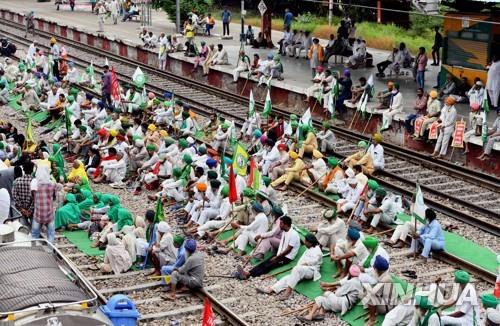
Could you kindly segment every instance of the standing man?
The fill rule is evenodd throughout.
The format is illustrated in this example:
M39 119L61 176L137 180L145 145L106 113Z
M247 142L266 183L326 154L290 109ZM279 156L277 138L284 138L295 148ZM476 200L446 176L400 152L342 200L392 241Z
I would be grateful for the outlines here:
M424 89L425 77L425 71L428 59L425 52L425 48L420 46L419 51L419 52L416 59L416 79L418 87Z
M112 75L110 71L109 72L109 67L108 65L104 65L103 69L101 94L102 98L101 100L103 104L104 104L106 108L111 108L112 106L111 91L112 93Z
M104 32L104 21L106 13L106 9L103 3L101 2L100 1L97 5L98 23L98 28L97 32Z
M455 100L452 96L448 96L446 100L446 104L441 111L441 114L438 120L439 126L439 134L434 151L434 153L430 156L433 158L442 158L446 155L449 141L454 131L457 113L454 106Z
M500 59L499 55L493 55L491 64L488 70L486 88L490 101L490 102L494 109L497 109L499 105L500 91Z
M441 34L439 32L439 28L437 25L434 29L435 31L435 35L434 44L432 48L432 53L433 61L432 66L438 66L440 62L440 49L442 46L443 38Z
M120 5L118 1L119 0L112 0L110 4L110 8L111 16L113 19L113 24L116 25L117 23L120 10Z
M32 238L37 240L40 236L40 230L43 224L47 226L47 240L53 244L55 237L54 210L54 199L56 195L56 185L50 181L50 172L48 166L40 164L37 168L35 178L31 184L31 189L34 194L34 214L32 224Z
M56 43L56 40L53 36L50 40L50 54L52 55L53 61L53 76L58 78L58 80L60 79L59 72L59 63L60 51L59 47Z
M30 188L31 184L34 165L31 161L26 161L22 167L25 175L15 179L13 183L12 194L13 199L16 208L29 223L31 223L31 219L33 215L34 207L33 195Z
M31 11L25 16L26 22L25 37L26 39L29 32L30 30L32 33L33 37L35 37L35 33L34 18L34 11Z
M223 32L223 37L227 35L228 37L230 34L229 25L231 21L231 14L229 10L225 9L224 10L222 13Z
M283 25L284 23L284 30L291 29L291 25L294 17L293 15L287 7L285 10Z

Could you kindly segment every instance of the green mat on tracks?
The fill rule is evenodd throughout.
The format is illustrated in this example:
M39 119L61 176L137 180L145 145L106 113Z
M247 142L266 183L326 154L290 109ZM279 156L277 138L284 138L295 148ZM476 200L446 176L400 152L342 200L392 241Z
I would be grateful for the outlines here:
M481 246L471 241L451 232L443 231L445 239L445 251L457 257L493 273L497 273L497 264L496 260L497 254L489 249ZM398 214L398 219L402 221L410 221L411 217L405 214Z
M63 235L82 252L89 256L104 256L104 250L99 250L99 248L92 248L91 246L92 242L89 238L87 232L83 230L76 231L67 231L63 232Z

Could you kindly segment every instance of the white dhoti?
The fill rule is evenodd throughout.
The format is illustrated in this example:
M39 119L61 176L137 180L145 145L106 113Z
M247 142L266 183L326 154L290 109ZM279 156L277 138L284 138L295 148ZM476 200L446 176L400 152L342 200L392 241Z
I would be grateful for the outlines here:
M295 266L292 270L290 274L277 281L271 288L275 293L279 293L289 287L293 289L301 280L306 279L313 279L314 275L314 268L310 266Z
M441 322L443 326L451 325L458 326L469 326L471 325L471 321L469 317L470 316L465 315L467 316L457 317L445 316L441 316Z
M235 243L237 247L240 251L244 251L248 243L254 245L256 244L255 240L256 234L252 231L243 230L236 240Z
M388 225L393 223L394 221L394 217L388 216L387 215L383 213L379 213L374 215L370 224L371 226L375 228L378 226L379 222L381 222Z
M382 128L380 129L386 129L390 127L392 123L394 116L402 112L402 109L400 109L395 110L386 110L383 112L382 121Z
M414 305L408 304L399 304L387 313L384 317L383 321L382 326L404 326L408 325L412 319L415 310Z
M347 200L345 199L339 199L336 203L341 205L341 210L342 212L346 212L354 208L355 207L355 203Z
M326 311L341 312L345 309L347 312L349 304L346 296L338 297L333 292L327 291L321 296L315 298L315 303Z
M332 245L337 243L338 240L344 238L345 236L345 230L339 230L338 232L331 234L325 232L319 231L317 232L316 236L318 241L321 245L324 248L328 248Z
M219 209L210 207L203 209L198 219L197 223L198 225L202 225L206 223L207 221L216 217L219 213Z
M454 131L454 126L446 128L440 130L439 134L434 150L435 154L439 152L439 155L444 156L446 155L450 139Z
M405 224L399 225L398 225L394 231L393 235L391 237L391 242L395 243L398 239L399 240L405 241L407 237L410 232L412 233L415 232L415 228L414 223L408 222L403 223ZM420 224L416 227L418 227L422 224Z
M120 183L125 177L125 171L122 169L118 168L114 168L104 167L103 169L103 173L106 177L106 180L112 183Z
M207 231L219 229L225 225L230 221L227 220L210 220L212 221L208 221L199 227L198 226L197 234L201 237L203 237ZM230 229L230 226L227 228L225 229Z

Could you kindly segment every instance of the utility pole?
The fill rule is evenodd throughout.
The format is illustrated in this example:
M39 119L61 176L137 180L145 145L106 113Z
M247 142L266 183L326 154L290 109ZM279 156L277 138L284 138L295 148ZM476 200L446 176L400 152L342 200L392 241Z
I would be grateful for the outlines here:
M180 0L176 0L176 23L177 33L180 33L181 29L180 14Z
M330 27L332 25L333 11L333 0L329 0L329 8L328 23Z
M246 12L244 8L244 4L245 4L244 0L241 0L241 25L240 42L243 44L246 40L245 41L244 23L244 17L246 13Z

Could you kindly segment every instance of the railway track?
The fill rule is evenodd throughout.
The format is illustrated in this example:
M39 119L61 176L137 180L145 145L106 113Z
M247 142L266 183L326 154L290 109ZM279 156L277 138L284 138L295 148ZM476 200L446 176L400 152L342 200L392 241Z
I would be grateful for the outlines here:
M237 325L288 325L297 323L293 316L280 316L285 312L307 302L306 297L295 295L287 302L281 302L272 297L255 294L254 287L269 286L275 280L267 279L255 279L251 283L238 281L234 279L220 278L215 276L228 276L239 262L232 255L206 257L207 275L204 291L193 295L181 295L175 303L166 302L159 298L161 286L158 281L148 279L143 271L133 271L119 276L103 275L93 268L101 259L85 255L61 235L57 237L58 248L71 260L105 301L115 293L125 293L135 301L142 316L140 323L150 325L165 325L166 321L175 322L179 321L181 325L199 323L203 300L206 295L211 299L217 318L222 324ZM431 279L439 277L445 282L452 280L453 271L458 267L468 269L474 275L473 280L479 293L490 288L495 276L490 273L485 274L471 266L441 257L428 264L422 264L421 259L411 260L407 258L409 251L397 251L387 247L391 257L391 270L398 275L402 270L411 269L417 271L417 279L406 278L407 282L427 282ZM317 223L321 210L334 204L330 199L327 200L314 192L308 192L302 196L293 191L278 193L279 201L288 205L288 210L297 225L311 226ZM123 203L135 205L134 215L143 214L146 200L138 199L125 190L113 189L105 185L93 185L95 191L112 192L121 197ZM327 317L336 325L342 325L334 314ZM174 228L178 230L173 217L167 213L167 217ZM297 185L298 190L304 189ZM155 204L150 203L149 208ZM266 307L264 312L261 307Z
M449 216L454 217L462 222L479 228L496 236L500 236L500 183L498 178L461 167L445 161L430 161L426 155L388 143L384 143L387 164L385 171L374 177L378 181L403 194L411 197L417 181L425 193L432 196L429 200L429 204ZM244 120L247 112L248 100L241 96L214 88L196 81L150 67L99 49L82 45L61 37L57 38L67 49L74 62L82 67L87 67L93 60L97 72L101 71L97 62L104 62L104 57L108 59L110 65L119 68L117 74L122 82L128 82L138 64L150 78L146 87L160 97L165 89L173 91L176 97L191 105L193 110L206 115L209 112L216 111L226 118L241 124ZM339 141L334 155L345 156L355 151L357 140L367 140L367 137L343 128L333 127ZM4 32L26 46L30 44L21 35L23 26L3 19L5 25L1 28L10 30ZM279 116L288 116L290 112L274 107L273 112ZM39 35L48 40L52 35L39 31ZM262 110L264 104L257 102L257 109ZM74 55L84 52L85 55ZM319 121L314 122L319 126Z

